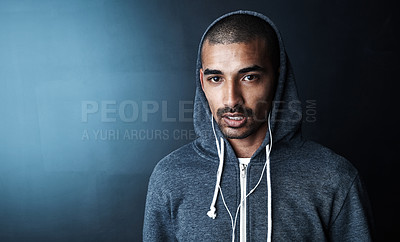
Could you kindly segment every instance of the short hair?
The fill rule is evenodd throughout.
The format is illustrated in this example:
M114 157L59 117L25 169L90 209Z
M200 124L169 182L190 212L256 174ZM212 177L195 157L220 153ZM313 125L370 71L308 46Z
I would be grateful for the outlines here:
M265 20L255 16L244 14L233 14L222 19L213 25L206 34L203 41L209 41L210 44L222 44L245 43L253 40L257 38L264 38L267 42L267 51L273 67L276 72L279 67L279 44L276 32Z

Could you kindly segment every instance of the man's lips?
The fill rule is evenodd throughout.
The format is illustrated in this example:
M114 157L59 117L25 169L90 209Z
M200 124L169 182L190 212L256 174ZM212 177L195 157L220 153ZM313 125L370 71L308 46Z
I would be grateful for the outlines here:
M222 117L222 118L226 124L230 127L235 128L239 128L244 125L247 121L247 117L242 114L238 113L230 113L228 114L224 114Z

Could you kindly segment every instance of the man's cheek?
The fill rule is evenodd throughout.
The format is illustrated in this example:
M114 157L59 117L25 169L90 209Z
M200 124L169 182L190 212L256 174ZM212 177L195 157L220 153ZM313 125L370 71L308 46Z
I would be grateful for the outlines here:
M216 111L214 107L212 102L211 101L207 102L209 103L209 106L210 110L215 118L216 114L215 116L216 112Z

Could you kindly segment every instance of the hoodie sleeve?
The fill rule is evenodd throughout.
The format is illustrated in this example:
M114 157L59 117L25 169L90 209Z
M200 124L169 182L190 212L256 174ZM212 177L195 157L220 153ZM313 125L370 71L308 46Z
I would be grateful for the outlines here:
M143 241L147 242L160 241L175 241L174 237L175 238L171 216L171 212L170 199L167 192L167 189L164 188L165 183L162 178L163 173L158 171L157 166L150 178L146 202L143 230Z
M372 219L372 214L367 194L362 184L359 176L357 175L350 188L339 212L335 219L331 225L330 230L330 241L372 241L372 227L371 223Z

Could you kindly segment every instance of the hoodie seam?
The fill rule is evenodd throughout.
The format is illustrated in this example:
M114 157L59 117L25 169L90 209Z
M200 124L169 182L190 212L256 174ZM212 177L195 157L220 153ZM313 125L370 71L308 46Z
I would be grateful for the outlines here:
M356 174L351 183L351 184L348 189L346 193L346 194L345 198L344 198L339 210L334 219L330 224L329 226L329 230L331 230L331 229L335 223L342 212L345 204L347 201L351 190L355 183L355 182L359 176L359 175L357 172Z

